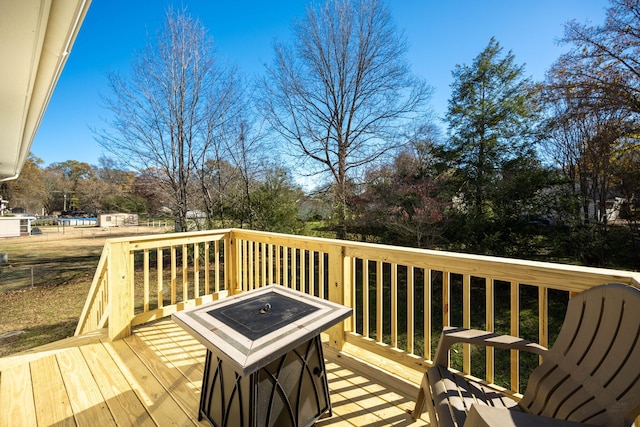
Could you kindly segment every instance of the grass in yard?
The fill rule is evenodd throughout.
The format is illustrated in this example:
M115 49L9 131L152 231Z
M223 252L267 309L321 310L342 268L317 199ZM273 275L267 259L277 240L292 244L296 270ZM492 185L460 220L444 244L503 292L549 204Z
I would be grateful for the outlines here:
M42 228L44 234L38 235L0 239L0 253L7 253L8 263L0 265L0 357L25 350L68 337L73 335L93 278L106 239L142 234L153 234L162 233L164 229L145 227L131 227L105 230L95 227L66 228L63 234L57 227Z
M91 282L90 278L86 280L76 280L55 286L41 286L0 293L0 304L2 311L0 326L0 337L4 334L9 335L0 341L0 357L62 339L73 335L79 317Z

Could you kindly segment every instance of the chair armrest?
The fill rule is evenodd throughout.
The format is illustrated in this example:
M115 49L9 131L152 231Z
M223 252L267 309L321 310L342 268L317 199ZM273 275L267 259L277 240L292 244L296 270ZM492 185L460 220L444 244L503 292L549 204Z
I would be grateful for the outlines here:
M580 423L530 414L502 407L496 407L474 404L468 412L464 427L538 427L542 426L549 427L568 427L589 426L589 424Z
M450 327L444 328L437 347L434 359L434 365L448 367L448 352L453 344L461 342L471 344L531 352L536 354L543 355L549 350L546 347L520 338L508 335L502 335L480 330Z

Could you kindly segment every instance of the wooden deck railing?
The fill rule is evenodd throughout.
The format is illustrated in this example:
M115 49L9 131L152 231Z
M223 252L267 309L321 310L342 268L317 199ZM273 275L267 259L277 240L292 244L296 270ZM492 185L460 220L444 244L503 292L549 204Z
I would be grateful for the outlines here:
M107 270L109 254L109 245L107 244L104 248L95 273L85 305L81 314L80 319L76 328L75 335L79 335L99 329L104 328L108 319L109 307L108 301Z
M234 229L173 234L111 240L107 242L76 334L80 334L108 324L110 338L115 339L128 335L132 326L165 316L177 310L275 282L352 307L355 315L329 331L331 345L365 359L412 381L417 380L431 359L442 326L455 325L480 328L519 336L551 346L563 319L566 303L571 295L602 283L619 282L640 287L640 273L398 247ZM477 351L465 344L451 360L457 369L519 393L522 381L520 371L538 363L524 354Z

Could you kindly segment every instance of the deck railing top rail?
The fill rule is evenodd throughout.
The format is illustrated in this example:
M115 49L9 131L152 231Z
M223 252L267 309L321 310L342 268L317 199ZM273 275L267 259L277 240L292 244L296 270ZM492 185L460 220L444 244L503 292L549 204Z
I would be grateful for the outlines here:
M202 241L210 239L212 235L255 241L312 250L326 250L330 247L343 247L346 256L371 259L380 259L384 261L410 264L422 257L429 262L428 268L448 270L452 268L451 263L455 264L456 271L468 274L478 273L481 277L493 272L495 276L513 277L515 270L522 278L524 283L528 278L535 277L537 282L548 277L557 286L558 275L566 274L568 276L580 275L582 279L600 280L602 276L619 277L621 281L640 287L640 272L580 266L567 264L527 260L511 258L415 248L341 240L326 238L283 234L241 229L218 229L201 231L128 237L109 239L108 243L127 243L133 248L151 248L171 244L176 241ZM566 285L572 289L576 286L580 289L590 288L593 284L586 284L581 280L580 283ZM477 271L479 265L491 270Z
M344 249L344 256L355 258L378 260L391 263L421 266L433 270L449 271L481 277L491 276L495 279L528 283L576 292L584 290L601 283L604 277L640 288L640 272L591 267L482 255L405 247L314 237L281 234L239 229L231 229L232 237L237 238L290 246L305 249L328 248L338 246ZM561 282L563 278L567 279L566 283Z

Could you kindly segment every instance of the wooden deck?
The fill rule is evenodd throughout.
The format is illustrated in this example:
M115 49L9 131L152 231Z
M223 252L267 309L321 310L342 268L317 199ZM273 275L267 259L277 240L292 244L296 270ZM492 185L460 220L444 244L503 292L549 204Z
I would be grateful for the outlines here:
M209 425L204 421L198 423L197 416L205 352L203 346L170 320L165 320L140 326L131 337L113 342L107 340L103 331L54 343L28 353L0 359L0 426L128 426ZM426 417L412 424L409 412L413 407L415 395L411 386L370 366L359 364L355 360L326 348L328 379L334 415L317 421L316 426L394 426L427 425Z

